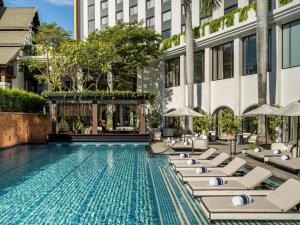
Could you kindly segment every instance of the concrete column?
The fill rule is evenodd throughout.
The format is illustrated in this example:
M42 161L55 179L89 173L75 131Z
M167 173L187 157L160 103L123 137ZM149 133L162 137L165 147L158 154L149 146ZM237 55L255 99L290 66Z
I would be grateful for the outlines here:
M146 132L146 126L145 111L145 106L144 104L140 104L138 108L139 118L139 133L141 134L145 134Z
M234 111L236 115L240 115L241 113L241 86L242 66L242 40L239 38L238 38L234 40L234 87L233 87L235 91L234 108Z
M198 26L199 26L200 22L200 1L198 0L193 0L192 3L192 8L191 6L192 14L192 23L193 27Z
M83 37L84 39L88 37L88 0L83 0L83 23L82 21L83 25Z
M57 132L57 104L54 100L51 104L51 118L52 130L52 134L56 134Z
M124 0L123 3L123 21L127 23L129 22L129 0Z
M144 23L142 24L146 25L146 1L142 0L138 0L138 22L143 21ZM156 1L155 3L155 9L156 7Z
M205 82L203 82L203 90L205 90L201 93L204 94L203 101L203 105L200 107L204 110L209 113L213 113L211 111L211 86L212 68L212 50L209 46L204 49L205 53L205 63L204 61L205 66L204 70L205 74Z
M272 33L272 72L273 70L276 74L275 73L276 79L276 92L275 103L281 105L282 105L281 92L282 92L281 83L282 60L282 28L281 24L277 24L276 26L275 24L275 29L273 29L275 33L276 34Z
M171 20L171 31L172 35L178 34L181 33L181 1L172 1L171 4L172 19ZM178 13L175 13L176 12Z
M100 5L100 1L95 1L95 28L96 30L100 30L100 22L101 24L100 20L101 16L100 14L100 10L101 6Z
M97 102L93 102L92 105L92 134L96 134L98 133L97 129L98 125L98 107Z
M115 7L116 9L116 3L115 5L116 1L114 0L108 0L108 25L111 26L115 26L116 22L116 11Z
M161 13L162 15L161 10L161 2L163 1L159 0L155 0L155 28L156 32L161 33L162 29L162 20ZM179 15L178 16L179 18Z

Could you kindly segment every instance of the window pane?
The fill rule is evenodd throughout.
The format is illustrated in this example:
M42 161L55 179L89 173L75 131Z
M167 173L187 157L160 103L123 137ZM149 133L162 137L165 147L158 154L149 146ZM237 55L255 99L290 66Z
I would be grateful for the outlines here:
M180 58L174 58L176 59L172 59L165 61L165 71L166 87L172 87L179 86L180 84Z
M130 15L132 16L137 14L138 8L136 4L135 6L131 7L130 10Z
M116 0L116 4L124 3L123 2L123 0Z
M231 12L237 9L238 7L238 5L236 4L231 6L230 6L224 9L224 14L226 14Z
M223 77L224 79L228 78L232 78L233 76L233 42L222 45L224 46L223 47Z
M123 11L120 11L116 13L116 18L119 22L119 20L123 20Z
M162 15L162 21L164 22L170 20L171 20L171 11L166 11L168 12L164 12Z
M204 61L204 51L199 51L201 52L196 52L194 57L195 75L195 83L199 83L204 82L204 64L205 66Z
M146 9L149 9L154 7L155 1L153 0L147 0Z
M283 68L291 67L290 66L290 24L286 24L288 25L283 26L283 56Z
M166 30L162 32L163 39L169 38L171 35L171 30Z
M243 58L244 70L244 74L248 75L251 74L256 74L257 72L257 65L256 46L256 35L252 35L243 39Z
M290 56L290 66L292 67L299 66L300 64L300 20L291 23L291 29L290 36L291 34L290 41L290 51L291 49Z
M172 0L162 0L162 3L166 3Z
M154 17L149 17L151 18L147 18L146 23L146 27L149 27L154 26Z
M107 1L102 1L101 4L101 9L105 9L108 8L108 1L106 0Z

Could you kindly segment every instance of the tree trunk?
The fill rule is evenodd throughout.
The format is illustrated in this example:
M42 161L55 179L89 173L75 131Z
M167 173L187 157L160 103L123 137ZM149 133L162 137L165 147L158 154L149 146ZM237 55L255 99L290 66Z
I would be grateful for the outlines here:
M107 122L106 120L106 129L108 130L112 130L113 128L113 106L114 105L110 104L108 106L107 104L106 118ZM107 79L108 91L113 91L113 74L112 72L108 72L107 77Z
M267 5L268 1L262 0L257 0L257 36L256 40L257 40L256 44L257 54L257 70L258 76L257 74L258 84L258 105L260 106L267 103L267 98L266 100L267 93L267 88L266 84L267 78L267 66L268 48L267 50L268 42L268 7ZM266 143L266 139L267 131L265 117L260 115L258 119L257 132L257 144L262 144Z
M185 18L186 33L185 37L186 41L186 72L187 80L186 78L188 93L187 92L188 100L188 107L193 110L194 102L194 51L194 41L192 23L191 6L190 8L191 1L189 0L184 0ZM193 120L190 116L188 123L188 128L192 133L193 129Z

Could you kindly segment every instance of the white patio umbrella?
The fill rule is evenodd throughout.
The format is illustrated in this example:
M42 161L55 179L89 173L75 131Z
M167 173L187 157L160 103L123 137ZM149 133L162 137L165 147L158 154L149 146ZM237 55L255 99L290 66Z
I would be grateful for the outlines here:
M247 117L260 116L262 115L265 116L266 133L266 144L267 142L267 116L270 115L274 115L279 109L275 107L271 106L267 104L264 104L255 109L243 114L243 117Z
M297 142L296 144L297 144L298 157L299 155L299 148L298 150L299 144L299 132L298 132L300 124L299 125L300 119L299 121L300 113L300 100L293 102L282 108L275 113L274 114L276 115L292 117L298 117L298 121L297 125L298 125L296 132Z
M170 112L165 114L165 116L170 117L178 117L182 116L195 117L203 117L205 116L197 112L186 107L184 108L179 108Z

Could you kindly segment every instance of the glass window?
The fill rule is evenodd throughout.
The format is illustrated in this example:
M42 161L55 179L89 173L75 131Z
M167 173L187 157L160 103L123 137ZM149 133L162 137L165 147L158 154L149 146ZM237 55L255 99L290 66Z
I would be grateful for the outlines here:
M208 16L200 18L200 25L202 25L212 20L212 17L211 16Z
M256 47L256 35L252 35L252 36L245 37L243 40L243 73L244 75L255 74L257 73L257 66Z
M165 22L171 20L171 11L165 11L167 12L163 12L162 17L162 21Z
M116 0L116 4L120 4L123 3L123 0Z
M107 27L108 23L108 16L105 16L101 18L101 27L103 28Z
M118 11L116 14L116 20L118 21L123 20L123 11Z
M300 19L296 21L292 22L283 26L283 68L287 68L291 67L300 66L300 46L299 42L300 38Z
M257 64L256 45L256 34L243 38L243 75L257 74ZM268 32L268 72L272 71L271 70L272 50L271 44L272 46L271 36L272 34L270 29Z
M219 80L223 79L232 78L234 73L234 62L233 64L234 57L233 59L234 53L234 49L233 42L230 42L225 44L217 46L212 49L213 53L213 75L212 80Z
M170 0L162 0L162 3L166 3L172 1Z
M180 84L180 57L168 60L165 61L165 71L166 87L172 87L179 86Z
M101 4L101 9L104 10L102 9L107 9L108 7L108 1L106 0L104 1L102 1Z
M194 58L194 68L195 66L194 75L195 79L194 80L195 83L200 83L205 81L204 69L205 61L205 54L203 50L202 51L196 52L195 51Z
M237 6L239 5L235 4L233 5L232 5L224 9L224 14L227 14L237 9L239 7Z
M184 23L181 27L181 31L183 34L186 30L186 27Z
M162 32L163 39L169 38L171 35L171 30L169 29Z
M89 33L94 31L95 29L95 20L91 20L89 21L88 22L88 31Z
M147 18L146 23L146 27L150 27L155 25L155 21L154 17L149 17L151 18Z
M154 7L155 5L155 1L153 0L147 0L146 5L146 9L150 9Z
M138 12L138 6L136 5L131 7L130 8L130 16L136 15Z

